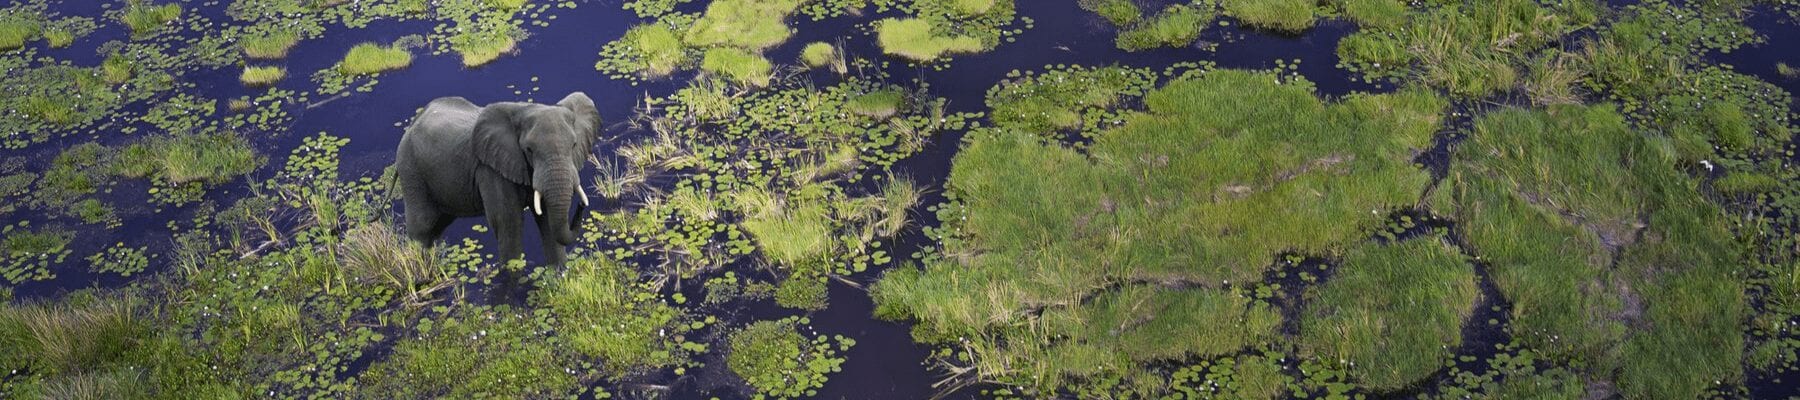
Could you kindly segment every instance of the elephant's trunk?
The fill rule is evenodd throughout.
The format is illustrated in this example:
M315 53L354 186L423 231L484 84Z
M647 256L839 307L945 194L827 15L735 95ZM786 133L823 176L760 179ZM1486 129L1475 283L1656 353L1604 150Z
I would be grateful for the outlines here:
M540 222L552 225L546 230L555 236L544 240L554 240L565 245L574 243L576 238L573 227L569 224L557 223L570 216L571 207L576 193L577 177L574 168L566 167L540 170L535 187L534 196L534 209L541 217Z

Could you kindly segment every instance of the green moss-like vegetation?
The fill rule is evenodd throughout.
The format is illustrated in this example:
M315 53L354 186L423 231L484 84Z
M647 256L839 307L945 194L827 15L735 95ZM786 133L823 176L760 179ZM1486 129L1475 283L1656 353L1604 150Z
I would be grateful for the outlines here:
M1386 211L1412 203L1430 178L1410 162L1412 152L1429 144L1446 102L1429 93L1418 91L1353 97L1332 105L1319 101L1305 81L1282 82L1272 73L1217 71L1175 80L1144 97L1148 110L1095 140L1087 156L1034 134L1001 129L976 132L955 161L948 188L957 203L938 211L947 228L946 248L922 270L902 269L889 272L873 291L881 316L918 319L914 337L928 342L967 339L982 378L1052 390L1068 379L1127 372L1138 362L1230 354L1273 334L1278 314L1222 287L1259 278L1280 252L1327 255L1356 240ZM1182 282L1193 289L1161 290L1156 282ZM1026 318L1035 309L1045 309L1043 316ZM1218 327L1206 330L1180 329L1187 326ZM1111 288L1118 282L1146 282ZM1251 151L1282 147L1282 152Z
M809 43L809 44L803 48L801 55L801 59L806 66L813 68L817 68L830 65L837 60L838 55L835 47L828 43L820 42Z
M1309 300L1306 318L1302 323L1301 346L1322 360L1342 360L1352 377L1367 387L1381 391L1403 388L1432 374L1460 343L1462 324L1472 310L1477 294L1474 269L1452 247L1432 238L1423 238L1390 245L1368 245L1351 250L1343 259L1334 277Z
M263 86L270 85L283 79L286 75L286 68L279 66L249 66L240 74L240 81L246 85L255 86Z
M157 5L151 4L141 0L131 0L128 4L120 18L130 29L134 35L144 35L154 32L180 17L183 10L180 4L172 3Z
M1444 88L1454 94L1471 97L1484 97L1510 89L1521 75L1520 67L1531 53L1548 45L1568 33L1589 26L1597 20L1600 7L1596 2L1584 0L1545 5L1529 0L1506 0L1480 5L1448 5L1412 14L1402 22L1395 22L1390 14L1394 5L1356 5L1363 2L1351 2L1345 6L1353 18L1366 19L1365 29L1344 39L1339 46L1338 52L1345 65L1370 77L1414 76L1426 84Z
M1162 47L1171 47L1178 48L1191 45L1199 37L1201 30L1211 22L1214 17L1209 10L1183 5L1174 5L1165 9L1154 17L1119 33L1116 43L1119 48L1130 51L1136 51Z
M942 35L934 32L934 25L929 19L890 19L882 21L877 25L877 34L880 45L887 54L897 55L914 61L931 62L948 53L970 53L982 50L984 46L979 38L968 36Z
M773 77L772 72L773 66L767 59L758 54L740 49L727 47L720 47L707 50L703 58L701 70L718 75L747 86L766 86Z
M1226 13L1242 21L1249 26L1291 32L1303 31L1312 27L1316 18L1316 2L1308 0L1219 0L1218 4Z
M1451 179L1453 211L1475 254L1488 264L1495 282L1514 304L1512 322L1516 338L1556 359L1580 362L1603 371L1617 371L1620 387L1629 398L1685 398L1697 396L1715 381L1739 377L1742 336L1731 333L1743 312L1742 288L1731 278L1736 251L1716 209L1702 201L1691 185L1676 175L1666 138L1646 137L1630 130L1622 117L1609 106L1558 106L1545 111L1502 110L1483 117L1458 155Z
M684 41L690 45L699 47L718 46L729 46L752 50L760 50L783 43L793 32L783 21L803 2L798 0L718 0L709 4L706 10L685 33Z
M413 57L411 53L405 49L397 46L389 47L373 43L363 43L352 47L343 60L338 64L338 69L344 73L352 75L363 75L401 69L410 65Z
M796 330L806 324L805 320L791 318L775 321L758 321L733 334L730 339L730 350L725 360L731 371L746 381L757 393L756 398L785 399L815 396L815 390L823 386L830 373L838 372L844 360L839 354L855 344L852 340L841 337L816 336L810 339Z
M288 51L301 39L297 33L290 31L277 31L261 35L241 38L239 44L247 57L254 59L277 59L286 57Z

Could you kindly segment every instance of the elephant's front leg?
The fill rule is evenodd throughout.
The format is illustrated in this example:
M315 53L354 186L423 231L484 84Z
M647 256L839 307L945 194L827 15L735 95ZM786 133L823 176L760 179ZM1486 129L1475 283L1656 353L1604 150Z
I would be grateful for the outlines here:
M516 189L507 187L492 187L483 184L482 198L485 215L499 242L498 261L504 264L513 260L523 258L522 239L524 221L521 215L523 202Z
M534 216L540 235L539 236L546 265L561 267L566 259L567 244L557 238L561 235L557 229L557 224L567 223L564 218L559 218L546 214Z

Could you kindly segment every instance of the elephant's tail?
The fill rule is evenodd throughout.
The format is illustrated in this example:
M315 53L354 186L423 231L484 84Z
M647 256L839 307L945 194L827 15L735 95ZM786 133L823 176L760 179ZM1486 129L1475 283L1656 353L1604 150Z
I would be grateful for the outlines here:
M391 225L394 223L393 218L394 214L392 205L397 193L395 184L399 172L396 163L395 167L391 168L392 173L388 174L386 187L384 189L383 202L390 206L384 212L374 213L366 223L371 223L379 220L385 224Z

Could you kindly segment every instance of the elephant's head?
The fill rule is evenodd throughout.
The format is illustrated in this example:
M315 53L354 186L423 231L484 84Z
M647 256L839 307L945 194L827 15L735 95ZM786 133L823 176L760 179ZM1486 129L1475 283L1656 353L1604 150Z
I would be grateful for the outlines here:
M571 204L577 202L585 208L589 199L579 182L579 170L588 157L599 133L600 119L593 101L583 93L577 92L569 95L553 106L527 103L502 103L490 105L481 112L474 129L473 150L479 163L495 171L505 179L532 188L531 210L545 221L561 221L570 216ZM541 238L547 242L553 240L565 245L575 242L575 221L545 231L556 236Z

